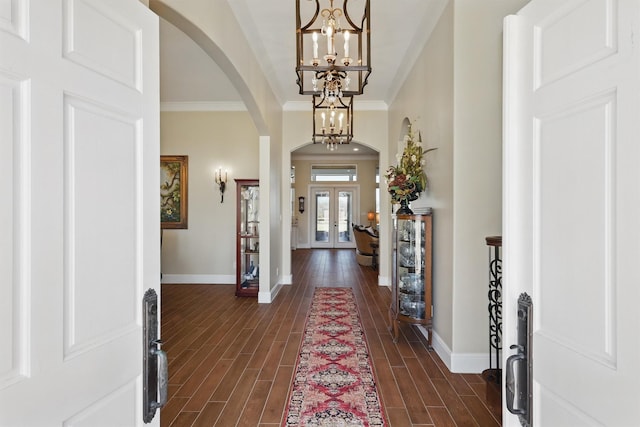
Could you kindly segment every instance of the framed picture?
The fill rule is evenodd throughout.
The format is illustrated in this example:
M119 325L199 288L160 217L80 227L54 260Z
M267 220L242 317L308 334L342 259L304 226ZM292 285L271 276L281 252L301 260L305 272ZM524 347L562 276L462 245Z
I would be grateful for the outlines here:
M161 229L187 229L188 209L188 156L161 156L160 161L160 203Z

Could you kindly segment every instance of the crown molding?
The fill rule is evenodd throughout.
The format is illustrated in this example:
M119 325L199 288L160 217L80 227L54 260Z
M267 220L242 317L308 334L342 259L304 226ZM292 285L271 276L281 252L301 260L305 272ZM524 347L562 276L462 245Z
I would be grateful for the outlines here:
M220 112L243 111L248 111L244 103L240 101L216 102L207 102L204 101L200 102L160 102L160 110L164 112L192 112L196 111L207 112Z
M366 160L379 160L378 155L365 154L365 155L354 153L341 153L331 152L333 153L321 154L299 154L291 153L291 159L294 160L316 161L327 160L336 161L339 160L349 161Z
M376 101L358 100L356 95L354 97L354 111L388 111L388 105L383 101ZM311 111L312 107L311 98L306 101L289 101L285 103L283 107L283 111Z
M160 108L162 112L196 112L198 111L219 112L247 111L245 104L240 101L214 102L203 101L198 102L160 102ZM388 105L383 101L377 101L357 100L354 110L357 106L357 111L388 111ZM289 101L284 104L283 111L312 111L311 100L306 101Z

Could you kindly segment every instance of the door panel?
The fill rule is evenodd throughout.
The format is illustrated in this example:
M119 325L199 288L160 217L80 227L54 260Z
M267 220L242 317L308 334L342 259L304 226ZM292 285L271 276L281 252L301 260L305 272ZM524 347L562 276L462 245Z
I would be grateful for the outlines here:
M320 247L324 246L331 247L333 243L330 235L332 218L331 211L331 190L315 190L313 193L313 206L312 237L313 247Z
M0 0L0 12L12 11L0 18L0 155L8 160L0 172L0 187L9 204L0 214L10 237L0 241L0 266L6 275L0 286L0 421L0 425L40 426L44 425L131 426L142 425L142 347L141 308L144 291L150 287L159 291L159 217L158 213L159 153L158 18L139 2L127 0L76 0L27 2Z
M21 131L27 123L22 108L28 87L18 77L4 74L0 70L0 158L6 159L0 171L0 191L12 209L0 209L0 219L8 231L0 241L0 270L5 276L4 283L0 287L0 339L5 350L0 352L0 389L7 385L24 380L30 371L26 360L30 347L27 326L29 310L25 300L29 287L28 279L23 272L26 265L27 246L29 233L28 224L22 219L28 217L31 211L28 204L28 172L24 166L24 162L27 157L29 144L25 134Z
M356 216L354 212L358 191L356 187L333 187L329 188L311 188L312 201L311 206L311 247L320 248L351 248L355 246L351 228L351 224Z
M66 268L64 284L65 300L65 359L78 351L104 344L113 338L128 333L137 328L136 313L136 288L130 285L136 281L136 267L140 262L136 250L137 242L130 237L136 235L136 190L140 187L135 185L140 167L136 162L135 153L142 149L142 142L138 136L135 118L122 115L110 108L82 101L69 95L65 100L65 118L68 128L64 142L66 170L65 183L65 261ZM107 200L118 200L117 211L128 214L116 215L102 203L94 202L96 191ZM118 165L118 174L113 174L113 165ZM96 295L101 295L99 305L95 302ZM134 244L121 245L124 240Z
M552 114L537 119L537 137L534 144L540 166L536 179L541 187L533 208L541 213L534 233L539 235L536 250L540 258L534 269L540 273L538 285L545 287L540 295L538 334L542 337L561 343L584 356L595 358L606 364L611 364L615 313L611 304L614 300L615 288L611 274L614 221L612 201L614 181L612 163L616 142L612 133L615 128L615 98L609 93L564 109L560 115ZM581 151L593 153L572 164L569 172L565 161ZM564 307L572 304L577 294L583 294L572 316L566 316ZM589 241L588 247L576 251L573 246L579 241ZM550 205L553 209L542 209Z
M504 338L508 344L515 343L516 303L519 294L526 291L533 299L533 426L634 425L640 415L637 382L640 378L640 346L636 337L640 319L634 303L639 299L637 261L640 257L640 187L639 101L640 74L638 46L634 39L639 32L640 5L636 1L593 0L560 2L533 0L516 16L506 18L505 35L504 258ZM505 410L504 426L519 426L517 418Z
M337 229L337 237L336 246L340 247L345 244L349 247L354 244L354 240L351 229L351 224L353 220L354 194L354 190L342 190L336 189L337 207L336 217Z

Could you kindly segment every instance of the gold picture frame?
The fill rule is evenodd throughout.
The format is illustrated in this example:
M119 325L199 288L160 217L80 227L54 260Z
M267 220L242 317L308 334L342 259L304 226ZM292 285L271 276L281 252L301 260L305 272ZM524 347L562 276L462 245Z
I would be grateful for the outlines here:
M161 229L188 229L188 156L160 156L160 203Z

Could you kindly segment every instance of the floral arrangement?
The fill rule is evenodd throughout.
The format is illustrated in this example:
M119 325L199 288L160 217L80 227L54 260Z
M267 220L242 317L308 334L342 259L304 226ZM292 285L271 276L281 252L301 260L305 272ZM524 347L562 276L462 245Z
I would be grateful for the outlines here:
M424 150L419 139L414 133L410 124L408 129L408 133L404 139L405 147L401 155L397 154L397 165L389 167L385 174L389 192L393 203L399 203L412 201L417 199L420 193L426 189L427 181L427 177L424 170L425 162L424 155L429 152L435 150L436 148Z

